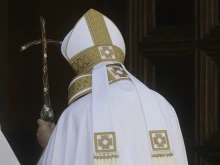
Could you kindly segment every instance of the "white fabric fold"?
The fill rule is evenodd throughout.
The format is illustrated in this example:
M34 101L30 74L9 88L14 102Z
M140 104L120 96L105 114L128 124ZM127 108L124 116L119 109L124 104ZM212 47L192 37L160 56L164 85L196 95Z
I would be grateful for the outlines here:
M93 70L92 71L92 106L93 126L93 131L94 133L99 132L113 132L113 127L111 119L112 119L111 114L111 101L109 89L108 75L107 74L106 65L104 62L95 66Z
M121 64L122 67L128 75L132 81L137 91L141 102L143 113L145 118L146 128L149 134L149 131L164 130L168 130L166 122L162 112L156 99L152 91L146 86L140 82L140 81L127 71L123 64ZM168 139L169 137L169 132L168 134Z
M128 80L124 80L116 82L110 85L107 82L107 76L105 64L102 63L96 66L93 71L93 92L84 96L73 103L63 112L51 137L48 145L43 155L37 165L70 165L93 165L94 161L94 132L107 132L105 131L115 132L117 136L117 150L120 154L120 165L152 165L156 163L170 165L169 163L170 159L162 159L158 160L152 158L152 148L150 144L149 130L157 130L162 129L167 130L169 138L171 149L174 154L174 165L188 165L184 143L177 117L173 108L161 95L151 90L134 77L124 68L124 69L131 79L133 81Z

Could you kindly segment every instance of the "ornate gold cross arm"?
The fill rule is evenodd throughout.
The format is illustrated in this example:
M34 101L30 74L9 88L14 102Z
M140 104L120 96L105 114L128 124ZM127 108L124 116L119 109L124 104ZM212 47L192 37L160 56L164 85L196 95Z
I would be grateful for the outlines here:
M53 40L49 39L46 39L46 33L45 22L43 18L44 17L40 17L41 27L41 31L42 37L40 40L36 40L31 42L29 42L23 46L22 46L20 50L21 52L32 46L42 44L42 54L43 52L42 60L43 64L42 73L43 89L44 103L43 107L41 111L41 118L50 124L54 117L53 111L51 105L49 94L49 85L48 76L47 57L47 44L50 44L59 45L63 43L60 41Z
M40 40L37 40L30 42L27 43L20 48L20 52L21 52L27 49L32 46L42 44L42 39L38 39ZM46 40L47 44L61 45L63 43L61 41L51 40L53 39L48 39Z

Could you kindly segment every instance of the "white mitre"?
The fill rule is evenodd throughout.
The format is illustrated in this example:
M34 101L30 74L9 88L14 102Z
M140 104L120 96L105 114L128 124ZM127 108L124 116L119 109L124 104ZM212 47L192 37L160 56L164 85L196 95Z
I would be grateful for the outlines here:
M68 34L65 38L62 45L61 50L64 56L72 66L75 72L79 74L87 71L97 64L104 61L107 63L112 63L113 61L123 63L125 56L125 45L124 40L120 32L116 26L112 21L102 14L95 10L91 9L83 15L75 26Z

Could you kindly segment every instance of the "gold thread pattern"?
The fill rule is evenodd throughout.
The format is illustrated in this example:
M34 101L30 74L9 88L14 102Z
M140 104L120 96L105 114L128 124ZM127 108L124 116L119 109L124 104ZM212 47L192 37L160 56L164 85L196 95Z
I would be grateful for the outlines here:
M85 14L85 18L92 37L93 41L95 45L106 44L112 45L112 42L105 22L104 19L103 15L97 11L96 11L92 9Z
M165 153L161 154L152 154L152 157L172 157L173 155L173 153Z
M68 97L69 103L70 104L72 103L80 97L89 93L92 91L92 74L90 73L86 74L82 74L73 79L69 87ZM121 80L128 80L130 79L123 69L119 66L115 65L110 65L108 66L107 67L107 71L109 82L110 84Z
M118 62L122 63L124 62L124 58L125 56L123 52L120 48L116 46L111 46L102 45L98 46L95 46L88 48L74 56L70 59L70 63L74 71L78 74L84 73L87 72L98 63L107 61L108 62Z
M119 158L119 155L109 155L107 154L103 156L94 156L94 159L106 159Z
M113 60L111 59L116 59L112 46L101 46L103 47L98 47L99 49L100 54L102 59L108 59Z
M159 151L170 150L170 146L167 132L166 130L157 130L153 131L149 131L150 136L151 144L153 151Z
M94 133L95 149L96 153L105 152L116 152L117 150L116 143L116 139L115 132L103 132L99 133Z
M72 96L76 95L85 90L88 92L86 89L89 89L87 88L91 87L92 75L90 74L86 74L88 75L85 75L81 78L79 78L71 84L71 85L68 92L68 96L69 100L73 97Z
M107 67L108 71L115 77L122 78L128 78L128 76L126 72L121 68L117 66L113 66L111 67Z
M124 63L125 58L125 54L124 53L119 47L112 45L116 58L116 61L123 63Z

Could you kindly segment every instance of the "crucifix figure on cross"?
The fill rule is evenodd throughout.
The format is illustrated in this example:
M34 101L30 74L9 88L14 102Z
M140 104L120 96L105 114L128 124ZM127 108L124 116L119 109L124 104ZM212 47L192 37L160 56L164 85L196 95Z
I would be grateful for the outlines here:
M49 39L46 38L46 34L45 21L43 17L40 17L41 27L41 34L42 38L41 39L30 42L29 42L23 46L22 46L20 50L21 52L25 50L31 46L36 45L42 44L42 51L43 55L42 60L43 64L42 71L43 89L44 103L43 107L41 111L41 119L42 119L50 124L53 120L54 116L53 111L51 105L49 94L49 87L48 76L47 57L47 44L50 44L59 45L63 43L60 41L53 40Z

